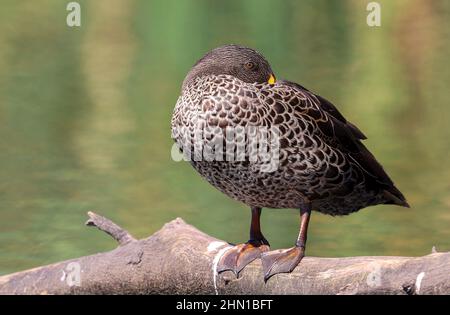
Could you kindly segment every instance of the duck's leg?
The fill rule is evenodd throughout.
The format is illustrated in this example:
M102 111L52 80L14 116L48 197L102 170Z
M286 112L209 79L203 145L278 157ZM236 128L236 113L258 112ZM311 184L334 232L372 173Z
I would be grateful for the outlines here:
M250 237L249 241L243 244L238 244L224 253L219 262L217 269L219 273L228 270L233 271L238 278L239 273L243 268L254 260L261 257L261 254L269 250L269 244L262 234L260 226L260 222L261 208L255 207L251 207L252 217L250 231Z
M263 254L261 258L264 272L264 280L267 281L272 276L279 273L291 273L300 262L304 256L307 237L307 233L311 212L311 205L307 204L300 208L300 214L301 218L299 234L295 245L293 248L268 252Z

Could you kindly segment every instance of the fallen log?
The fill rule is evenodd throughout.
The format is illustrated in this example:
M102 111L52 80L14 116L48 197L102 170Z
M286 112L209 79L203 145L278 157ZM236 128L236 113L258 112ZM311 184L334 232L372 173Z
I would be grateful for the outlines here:
M212 237L187 224L180 218L165 224L163 228L148 238L137 240L126 231L109 220L90 211L87 225L95 226L112 236L120 245L112 251L83 257L36 268L0 277L0 294L253 294L450 294L450 253L434 253L421 257L366 257L328 258L306 257L292 274L277 274L264 284L260 259L254 261L243 270L239 278L230 272L217 274L216 269L219 259L231 245Z

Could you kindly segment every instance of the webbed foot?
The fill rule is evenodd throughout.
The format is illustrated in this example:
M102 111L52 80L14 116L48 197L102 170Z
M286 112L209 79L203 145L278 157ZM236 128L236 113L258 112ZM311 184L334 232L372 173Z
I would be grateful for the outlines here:
M256 259L261 257L262 253L266 252L270 250L268 240L263 239L261 240L251 240L246 243L237 245L225 252L219 261L217 270L219 274L220 273L229 270L233 271L238 278L240 273L244 268L244 267Z
M300 262L304 256L305 252L305 248L303 247L297 246L289 249L279 250L273 251L262 254L261 258L264 274L264 280L265 282L271 277L276 274L281 273L289 273L293 271Z

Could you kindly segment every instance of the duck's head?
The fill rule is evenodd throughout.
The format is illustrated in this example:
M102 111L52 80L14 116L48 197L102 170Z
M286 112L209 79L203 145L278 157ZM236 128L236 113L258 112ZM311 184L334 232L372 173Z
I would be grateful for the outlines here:
M230 75L248 83L267 83L271 84L275 83L275 77L269 63L261 54L254 50L249 48L236 45L225 45L212 50L202 57L192 68L187 75L183 83L183 88L188 84L198 77L209 75Z

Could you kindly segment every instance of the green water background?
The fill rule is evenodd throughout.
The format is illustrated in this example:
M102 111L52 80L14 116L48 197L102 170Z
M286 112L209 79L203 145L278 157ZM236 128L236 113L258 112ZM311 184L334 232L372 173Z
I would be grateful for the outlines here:
M148 236L170 220L180 217L209 234L233 242L246 241L248 236L249 212L245 206L226 197L202 180L187 163L178 163L171 160L170 118L184 76L195 61L211 48L230 42L254 47L266 55L278 77L296 81L333 101L348 119L358 125L369 138L366 143L407 197L412 209L389 206L372 207L347 217L336 218L314 213L309 231L308 254L314 256L383 255L425 255L436 245L439 250L450 250L450 103L449 37L450 2L418 0L381 1L383 26L371 29L366 23L366 1L149 1L101 0L79 1L82 7L82 28L69 28L66 24L66 1L54 0L24 1L2 0L0 9L0 275L39 265L112 249L117 245L106 235L83 225L87 211L93 210L110 218L138 237ZM263 231L274 248L292 246L298 227L297 210L264 210L262 221Z

